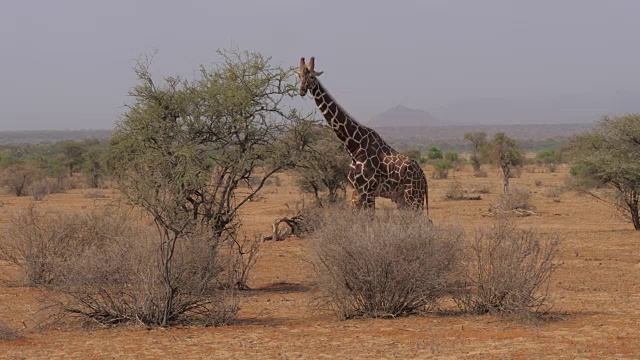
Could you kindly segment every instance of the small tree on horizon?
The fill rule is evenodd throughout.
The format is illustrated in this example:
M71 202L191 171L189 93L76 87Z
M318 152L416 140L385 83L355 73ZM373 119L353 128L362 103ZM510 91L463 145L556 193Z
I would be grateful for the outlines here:
M470 159L473 168L476 172L481 170L482 159L482 154L483 150L487 144L487 134L484 132L470 132L464 134L464 139L470 142L472 146L472 151Z
M502 132L497 132L487 146L488 154L491 161L501 168L503 175L503 195L509 195L509 180L512 170L521 165L524 160L524 155L521 149L515 140L507 136Z
M427 158L430 160L442 159L443 158L443 154L441 150L438 147L434 146L433 146L428 149Z
M421 162L422 160L422 156L420 150L416 149L410 149L402 152L402 154L416 161Z

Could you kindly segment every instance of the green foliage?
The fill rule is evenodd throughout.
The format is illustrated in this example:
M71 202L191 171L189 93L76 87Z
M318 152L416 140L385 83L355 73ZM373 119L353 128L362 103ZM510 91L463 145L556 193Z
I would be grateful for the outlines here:
M438 170L448 170L453 168L453 164L450 161L441 159L434 164L434 167Z
M447 160L441 159L437 160L434 164L435 172L433 175L434 178L439 179L447 179L449 170L453 168L453 164Z
M509 178L511 177L512 171L515 168L522 165L524 161L524 154L515 140L508 137L502 132L497 132L487 146L487 155L490 161L498 165L501 169L503 173L503 192L506 196L509 190Z
M427 157L428 159L433 160L438 159L442 159L443 157L442 151L439 148L435 147L430 147L428 150Z
M350 157L331 129L325 126L309 123L308 126L308 143L304 158L296 169L296 182L302 191L314 194L316 202L319 206L323 205L320 191L328 190L327 199L329 203L333 203L337 201L339 191L346 193L346 187L350 161Z
M560 163L561 158L559 153L557 153L555 149L551 147L549 147L539 151L536 155L536 159L542 162L543 163L553 163L555 164Z
M0 185L5 186L9 189L10 192L16 196L26 196L29 188L40 176L38 170L32 166L22 165L11 165L4 169L0 175Z
M83 155L82 172L86 175L87 185L92 188L97 188L101 186L108 172L107 163L107 148L106 144L99 144L101 145L92 147L86 151Z
M422 160L422 158L420 150L414 149L410 149L402 152L402 154L416 161L421 162Z
M269 60L258 53L235 51L219 51L222 60L210 68L201 67L198 78L190 80L179 77L168 77L157 83L149 71L150 62L148 58L139 61L135 70L140 83L129 92L134 100L118 124L109 145L108 163L119 189L128 201L145 209L155 222L162 240L157 252L162 268L162 283L165 293L163 307L167 310L158 323L165 326L170 319L169 314L176 311L174 299L182 293L174 273L174 251L198 233L206 238L212 253L211 264L215 264L217 250L226 247L225 253L231 254L228 285L246 289L247 272L255 258L257 247L238 239L239 210L257 195L272 175L284 169L293 167L301 161L310 139L298 111L283 106L286 99L296 96L291 69L285 69L271 64ZM209 267L189 276L211 280ZM246 184L248 191L237 191L241 184Z
M640 198L640 114L635 113L617 117L604 116L593 131L574 137L570 143L569 151L575 162L570 174L574 177L574 188L587 192L601 199L612 202L625 214L630 217L635 229L640 230L639 202ZM608 188L613 190L613 196L602 196L592 191L596 188Z
M135 101L119 123L111 141L109 161L123 193L132 202L140 205L167 224L176 222L176 226L185 226L193 219L204 221L220 235L236 219L238 210L259 191L270 176L283 169L294 165L305 145L294 130L299 116L295 110L286 110L282 104L283 99L295 95L290 70L271 65L268 59L257 53L222 51L223 61L210 70L201 66L199 78L192 81L178 77L166 77L162 84L155 83L148 69L149 62L141 62L135 70L141 83L130 91ZM252 186L248 194L239 195L235 191L241 183L246 183ZM255 187L248 181L258 173L262 175Z
M473 167L476 172L480 171L483 160L483 154L486 149L487 141L487 134L484 132L470 132L464 134L464 139L470 142L472 147L470 161Z
M74 172L78 171L83 161L83 156L87 149L87 145L85 142L69 141L64 141L58 144L58 145L63 156L63 160L67 167L69 171L69 176L71 176Z
M578 162L571 166L570 171L570 175L571 175L575 177L587 178L592 177L597 177L597 168L590 166L585 163Z
M453 150L449 150L445 152L443 156L443 159L451 163L457 163L459 160L459 156L457 151Z

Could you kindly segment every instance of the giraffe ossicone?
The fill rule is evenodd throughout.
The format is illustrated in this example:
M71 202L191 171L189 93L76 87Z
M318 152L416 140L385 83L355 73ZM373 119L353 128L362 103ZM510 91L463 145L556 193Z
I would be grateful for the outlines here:
M315 71L315 58L311 57L307 65L304 58L300 58L300 68L297 73L300 80L299 92L302 97L311 94L320 112L352 158L348 178L354 189L352 203L355 207L375 209L375 197L388 198L395 202L398 208L408 208L418 211L426 209L429 216L427 179L419 163L398 152L385 142L376 131L359 123L345 111L327 91L317 78L324 72Z

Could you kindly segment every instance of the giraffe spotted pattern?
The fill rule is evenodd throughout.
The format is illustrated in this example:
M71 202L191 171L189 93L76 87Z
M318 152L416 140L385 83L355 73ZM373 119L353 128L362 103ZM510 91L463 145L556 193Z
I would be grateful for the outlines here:
M303 57L300 62L300 70L298 74L300 81L300 95L305 96L309 91L313 97L318 108L329 125L352 158L348 178L354 189L352 200L353 205L360 208L375 208L375 196L392 199L399 208L409 208L421 211L426 208L428 217L428 190L427 181L419 163L396 151L383 140L378 133L372 129L360 124L349 115L345 111L325 89L317 78L322 73L314 70L315 62L313 56L307 66Z

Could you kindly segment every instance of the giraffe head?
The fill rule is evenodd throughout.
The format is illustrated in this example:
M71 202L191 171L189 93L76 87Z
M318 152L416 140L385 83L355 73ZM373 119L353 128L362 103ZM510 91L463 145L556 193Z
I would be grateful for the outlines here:
M317 80L316 78L322 74L322 71L318 72L314 71L315 62L315 58L311 57L308 65L305 64L305 59L304 57L300 59L300 68L297 74L300 80L300 87L299 91L301 96L305 96L308 90L312 88L316 85Z

